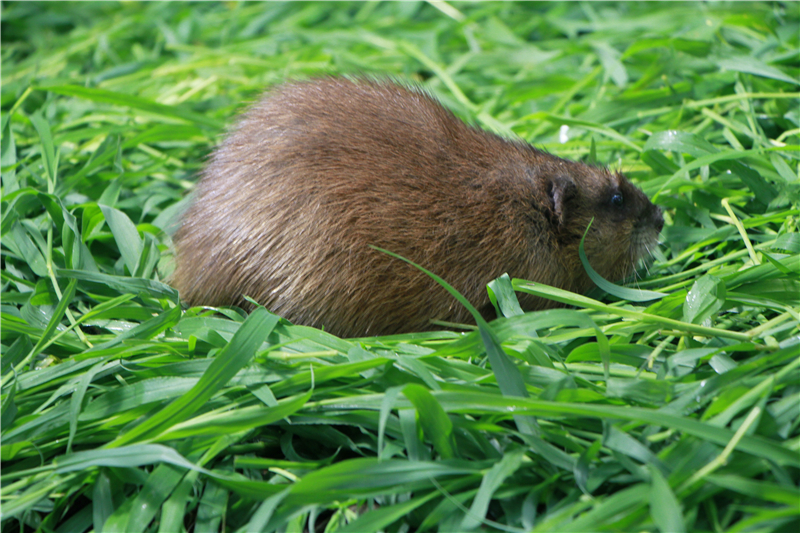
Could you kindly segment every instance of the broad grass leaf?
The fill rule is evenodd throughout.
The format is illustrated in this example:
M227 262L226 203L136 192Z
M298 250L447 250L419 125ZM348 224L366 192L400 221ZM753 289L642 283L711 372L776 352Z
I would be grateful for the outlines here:
M272 392L268 384L264 384L254 387L249 388L250 392L268 407L274 407L278 405L277 399Z
M135 136L124 141L123 148L130 148L137 147L142 144L148 144L164 142L174 142L178 140L186 141L193 140L208 140L209 136L203 129L193 126L188 125L166 124L156 124L152 126L144 129Z
M734 474L710 474L704 478L712 484L737 492L744 495L756 498L774 503L792 505L796 506L800 498L800 491L797 487L791 486L784 486L764 481L750 479Z
M697 158L674 171L672 178L678 178L680 174L686 173L722 161L726 161L744 159L760 154L760 151L754 150L746 151L728 150L726 151L717 151L703 155L697 156Z
M3 191L2 201L14 208L15 214L19 217L25 218L37 213L39 208L37 197L41 194L47 194L39 188L33 187L24 187L8 193ZM4 231L7 231L5 222L3 225ZM4 209L3 216L8 216Z
M416 412L412 410L400 409L398 412L398 417L403 438L403 442L408 460L414 462L430 460L430 454L428 448L423 445L422 440L422 434L417 423Z
M166 299L176 304L179 304L179 299L178 292L168 285L159 281L140 278L135 278L111 275L98 272L91 272L83 270L58 269L56 273L58 277L74 278L80 281L84 281L104 285L122 294L132 294L137 295L141 292L158 299Z
M61 324L61 322L68 307L74 298L77 284L77 280L72 279L68 282L66 287L63 292L60 300L48 322L46 327L41 336L32 350L29 357L34 357L39 354L42 349L48 342L56 330Z
M2 178L3 192L6 194L19 190L19 185L16 174L17 159L15 141L10 126L11 120L11 115L7 113L3 114L1 127L2 133L2 139L0 142L0 167L2 170ZM3 212L5 216L5 208Z
M738 366L734 360L728 356L724 354L716 354L709 360L709 364L718 374L722 374L737 367Z
M598 42L593 44L593 48L605 70L606 76L611 78L618 87L623 88L627 85L628 79L627 71L620 59L621 53L606 42Z
M19 214L15 208L16 206L5 201L0 202L0 210L2 213L2 220L0 223L0 235L5 235L19 219Z
M57 169L56 168L56 152L49 123L43 116L41 109L30 115L31 122L36 129L41 142L42 158L45 171L50 183L55 183Z
M655 405L663 405L671 400L674 395L674 384L666 380L646 379L635 379L613 378L613 377L608 380L606 388L606 396L610 398L625 398L640 403L645 403Z
M192 204L195 199L191 194L173 204L164 208L155 218L152 222L153 225L161 229L166 233L171 236L176 232L180 224L181 218L183 214Z
M107 471L102 470L98 473L92 488L92 515L94 530L99 532L103 531L103 527L107 520L114 513L114 502L113 500L114 494L110 480Z
M181 396L193 387L197 382L199 378L191 377L182 377L175 375L147 379L105 392L97 397L82 410L79 420L84 421L97 420L116 415L125 411L132 410L140 406L162 401Z
M678 226L666 226L662 232L665 241L681 244L708 244L732 239L737 233L735 226L731 225L718 228L705 228Z
M192 336L202 338L206 338L212 331L217 337L224 338L227 342L235 333L239 329L241 322L210 316L198 316L196 317L184 316L178 324L172 330L181 337L187 339Z
M337 533L375 533L384 531L396 521L407 516L417 509L431 500L439 496L439 492L432 491L427 494L422 496L417 496L402 502L369 510L344 526L336 529Z
M685 369L694 369L697 365L697 361L705 357L707 357L719 351L717 348L690 348L686 350L682 350L667 357L667 370L673 374L681 367Z
M541 111L525 116L520 120L537 120L544 119L559 125L573 126L597 133L612 140L620 143L640 153L642 149L639 145L610 127L588 120L583 120L561 115Z
M548 352L544 345L536 341L531 340L528 346L522 354L522 357L531 365L535 365L550 368L555 368L553 361L553 358Z
M644 146L644 151L655 150L675 151L676 152L689 154L695 157L700 157L712 153L716 153L720 150L701 137L692 133L674 130L667 130L654 133L649 137Z
M81 219L81 238L85 243L89 243L94 240L103 235L102 230L105 224L105 217L98 204L90 204L84 207Z
M221 486L212 480L206 481L202 496L199 502L194 530L195 533L216 533L219 531L227 510L230 493Z
M148 475L145 483L141 490L134 494L109 517L103 527L103 531L123 531L127 533L142 533L156 516L164 502L179 483L186 473L185 466L168 463L162 463L155 467L152 472Z
M487 513L492 497L508 477L514 474L521 467L525 451L522 447L505 452L501 460L497 463L484 475L477 493L470 508L469 513L464 516L459 529L463 531L470 531L480 526Z
M591 141L589 153L587 156L586 163L590 165L598 165L596 145L594 136L592 136Z
M380 461L374 458L360 458L341 461L330 466L311 472L294 485L285 502L295 505L305 505L328 501L329 497L338 498L354 497L360 494L398 494L414 488L432 487L431 480L466 475L479 475L481 468L485 468L485 463L458 461L418 461L412 462L396 459L384 460Z
M137 109L162 118L177 119L194 124L202 128L220 131L225 127L223 123L206 115L196 113L176 107L159 104L151 100L131 95L95 88L73 85L44 85L37 87L37 89L64 95L88 99L93 101Z
M18 497L10 500L4 504L2 510L3 519L13 518L33 508L45 497L62 486L63 479L55 476L49 476L46 479L33 483L25 487L21 492Z
M590 476L590 462L595 459L602 446L602 440L596 440L582 452L577 462L573 471L576 483L582 492L587 495L592 493L588 484Z
M728 274L720 276L725 282L728 289L731 290L736 289L742 285L767 281L781 277L781 270L770 262L754 266ZM793 273L800 273L800 255L791 255L778 260L778 261L784 268Z
M629 434L618 429L614 426L608 425L603 440L603 445L610 449L632 458L640 462L654 467L665 473L669 472L669 468L644 444L643 444Z
M770 160L778 175L788 183L792 183L797 182L800 178L797 171L793 171L781 155L777 154L770 155Z
M741 56L734 58L722 59L718 61L718 65L721 69L741 72L774 79L784 82L796 85L800 85L800 81L786 74L778 68L769 65L752 56Z
M555 398L556 401L561 401L575 403L587 402L588 403L603 403L606 398L603 394L584 388L579 388L564 388L559 391Z
M698 57L703 57L707 56L710 48L710 43L703 41L670 37L668 38L646 38L638 40L630 45L623 54L623 59L632 56L646 50L650 50L654 48L662 48L679 50Z
M63 227L65 220L65 215L67 212L59 198L55 195L39 192L36 196L48 213L53 222L54 226L59 229Z
M2 329L3 334L10 336L12 333L18 336L23 335L36 338L40 337L44 327L37 325L29 325L26 319L24 319L20 316L16 316L10 313L0 313ZM76 351L81 351L83 347L77 347Z
M582 513L574 520L556 525L546 520L542 520L532 531L537 532L566 532L583 533L596 530L598 525L605 523L615 517L625 515L632 509L637 508L647 501L649 492L644 484L638 484L617 492L611 496L601 500L594 500L591 510Z
M727 294L726 286L724 281L712 275L707 275L698 279L687 294L683 309L683 319L688 322L699 324L708 319L716 315L724 305L726 300Z
M221 350L199 381L188 393L109 444L110 447L119 447L138 440L152 439L171 427L187 419L195 411L203 405L245 365L249 362L257 349L261 346L280 318L258 307L245 321L225 348Z
M167 441L192 437L212 436L226 434L231 434L269 425L293 414L304 406L311 396L311 391L295 398L288 398L279 401L277 407L270 407L261 405L244 407L229 411L215 412L206 413L174 425L156 438L155 441Z
M381 457L385 446L385 434L387 421L395 404L397 398L404 388L397 385L386 390L380 407L378 433L377 449L378 457Z
M360 361L353 363L345 363L315 368L311 371L298 372L288 378L279 381L271 386L272 392L278 396L287 394L291 394L299 390L305 390L312 386L312 384L319 385L328 381L340 378L346 378L377 367L385 365L390 360L385 358L377 358L369 360Z
M79 414L80 414L86 392L89 386L97 374L103 370L107 363L101 362L95 365L86 372L81 378L70 401L69 430L66 452L68 454L72 452L72 445L77 430ZM111 362L110 366L116 366L116 362Z
M420 525L419 531L427 531L435 528L443 533L450 531L457 531L469 500L477 493L477 489L473 488L477 483L478 479L471 479L467 477L461 477L449 482L445 481L440 482L440 491L444 492L447 496L439 501L433 509L428 508L425 518Z
M195 471L190 471L185 473L180 482L161 506L159 520L159 533L172 533L178 531L182 531L187 512L187 507L193 504L193 500L190 496L193 491L199 473Z
M677 171L680 168L674 162L669 159L661 152L654 149L646 149L641 156L642 161L659 174L670 175Z
M28 353L32 350L33 346L30 339L27 335L20 335L13 343L13 344L2 353L2 358L0 358L0 369L2 369L2 375L5 376L13 367L17 366Z
M29 440L35 440L68 426L69 416L69 403L63 402L55 406L36 416L25 419L16 419L17 425L4 432L3 437L3 446L20 443Z
M74 173L63 177L56 186L55 194L62 197L77 186L91 174L97 171L118 153L119 143L119 135L106 135L104 139L91 155L82 168Z
M244 456L240 455L235 457L233 465L237 468L251 468L266 469L274 467L304 471L311 471L331 464L333 458L328 458L318 461L295 461L249 456Z
M650 466L651 481L649 495L649 501L650 513L659 530L663 533L682 533L686 531L686 527L681 510L680 504L666 479L664 478L657 468Z
M56 472L62 474L77 471L81 471L95 467L109 467L128 468L146 465L165 463L192 470L196 470L210 474L210 472L195 465L187 460L172 448L157 444L139 444L113 448L86 450L59 457L54 460Z
M761 300L768 300L792 307L797 307L800 303L800 282L792 279L769 279L739 286L736 291L731 293L731 297L738 296L748 295Z
M144 243L132 221L123 212L111 207L100 205L99 206L112 233L116 242L121 255L131 275L137 275L137 267L144 248Z
M5 434L7 428L14 422L18 411L14 398L16 393L17 387L17 383L12 383L5 394L5 397L2 401L2 405L0 415L0 427ZM6 456L2 458L6 461Z
M212 473L216 482L228 488L240 496L256 500L263 500L281 492L283 486L270 483L249 478L237 473L232 474L226 473Z
M610 362L636 367L640 366L652 351L650 347L633 344L615 344L610 346L611 353L610 358ZM595 342L588 342L578 346L568 354L565 360L568 363L577 362L602 361L599 344Z
M498 317L502 316L507 317L516 316L524 314L511 284L511 280L508 274L504 274L500 277L490 282L487 286L489 297L497 312Z
M122 344L129 339L150 339L154 338L179 322L181 311L177 306L173 308L163 312L151 319L123 332L106 342L95 345L85 353L95 354L95 352L100 353L116 347Z
M267 498L259 506L244 529L247 533L251 533L271 531L267 526L275 510L284 499L291 489L287 488L282 491Z
M59 382L74 373L78 373L103 360L97 356L96 358L76 359L70 359L59 364L40 369L35 372L28 372L18 376L17 380L21 388L26 389L35 388L54 381Z
M107 186L99 198L97 203L99 207L105 206L113 209L117 204L122 187L121 181L117 178Z
M539 395L539 399L544 400L552 401L556 399L562 391L569 390L573 390L577 388L577 386L573 377L569 375L564 375L563 377L548 384Z
M134 272L134 276L148 279L152 276L155 268L161 258L161 251L159 250L157 241L151 234L145 233L143 243L142 252L140 256Z
M61 232L66 268L72 269L89 270L97 273L98 268L89 250L80 238L81 233L78 228L77 219L64 206L58 196L43 193L39 193L37 197L48 212L54 224Z
M296 350L301 351L308 351L331 350L338 352L343 356L347 355L354 345L353 342L339 338L325 331L306 326L298 326L288 325L288 322L282 322L280 326L275 328L275 340L276 344L291 342L292 347Z
M402 355L398 355L397 364L408 370L421 379L430 390L441 390L441 386L433 375L420 360L410 357Z
M570 472L574 471L577 461L574 457L566 453L560 449L541 438L530 434L522 434L521 437L530 449L530 451L540 456L545 461L555 467Z
M410 384L403 387L403 393L416 408L418 420L425 434L431 441L442 459L453 459L456 455L454 444L452 422L433 396L422 385Z
M768 254L762 250L761 254L763 258L767 259L770 264L771 264L778 270L787 277L795 280L800 279L800 275L791 271L788 267Z
M738 161L730 161L726 159L720 161L713 166L722 172L729 171L737 175L741 180L745 187L755 195L756 199L766 205L769 205L778 195L778 190L758 172L752 168L743 164Z
M9 237L4 238L3 245L9 248L22 259L26 262L28 266L37 276L44 277L48 276L47 264L43 255L39 248L34 243L28 232L18 220L12 226Z

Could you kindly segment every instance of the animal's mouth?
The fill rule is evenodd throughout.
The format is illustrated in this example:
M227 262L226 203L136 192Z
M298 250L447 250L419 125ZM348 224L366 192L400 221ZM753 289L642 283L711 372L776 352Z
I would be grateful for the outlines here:
M651 262L654 256L653 251L657 248L659 241L660 229L652 226L647 228L643 228L639 231L635 232L630 243L630 256L631 260L630 267L633 271L640 263L646 265Z
M661 209L657 206L650 204L647 210L643 213L635 227L631 240L630 248L632 261L634 267L642 259L647 260L653 256L653 251L658 244L660 232L663 229L664 221Z

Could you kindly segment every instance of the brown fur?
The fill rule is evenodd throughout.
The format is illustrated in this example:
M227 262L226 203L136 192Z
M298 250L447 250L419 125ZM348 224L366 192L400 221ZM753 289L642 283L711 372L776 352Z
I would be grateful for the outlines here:
M511 141L464 124L424 92L383 81L327 78L278 86L250 108L213 155L198 186L196 201L186 214L176 237L177 265L172 281L189 305L248 305L244 294L295 323L321 327L340 336L385 334L430 329L430 320L470 321L468 312L431 279L414 268L367 246L373 245L393 251L440 275L489 316L492 312L485 285L503 273L580 292L592 286L578 258L578 243L592 216L595 220L585 245L591 264L602 275L613 280L627 276L648 245L654 244L663 223L660 210L621 175L547 154L519 141ZM555 306L553 302L523 295L522 306L530 310ZM623 194L623 207L611 205L615 191Z

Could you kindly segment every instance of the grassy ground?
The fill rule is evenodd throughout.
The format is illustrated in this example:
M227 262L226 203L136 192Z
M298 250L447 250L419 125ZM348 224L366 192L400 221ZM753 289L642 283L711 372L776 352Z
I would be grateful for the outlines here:
M793 3L286 3L2 3L2 531L568 531L797 531L800 527L800 313L798 9ZM568 157L620 167L665 210L664 241L639 288L668 294L657 301L635 302L596 292L588 299L512 281L517 290L543 291L576 308L509 316L475 330L347 340L285 322L261 309L248 317L235 309L181 309L179 295L164 282L171 269L170 224L204 159L236 112L267 85L316 73L384 73L419 82L465 119ZM513 309L513 294L502 281L496 290L504 307Z

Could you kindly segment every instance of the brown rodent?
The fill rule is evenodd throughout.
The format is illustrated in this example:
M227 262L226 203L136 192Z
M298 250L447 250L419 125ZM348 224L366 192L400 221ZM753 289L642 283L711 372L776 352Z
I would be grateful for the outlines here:
M175 237L177 264L171 281L190 305L237 305L249 308L245 295L295 323L319 327L340 336L378 335L431 329L431 320L470 322L470 313L430 278L406 263L368 247L373 245L395 252L442 276L487 316L493 315L485 284L504 273L582 293L593 286L578 257L578 243L592 216L595 220L584 245L591 264L604 277L617 280L633 272L635 264L655 242L664 222L660 210L621 174L552 156L520 141L505 139L465 124L423 91L384 81L332 77L277 86L246 111L205 167L193 206L186 213ZM523 294L520 303L528 310L556 307L555 303Z

